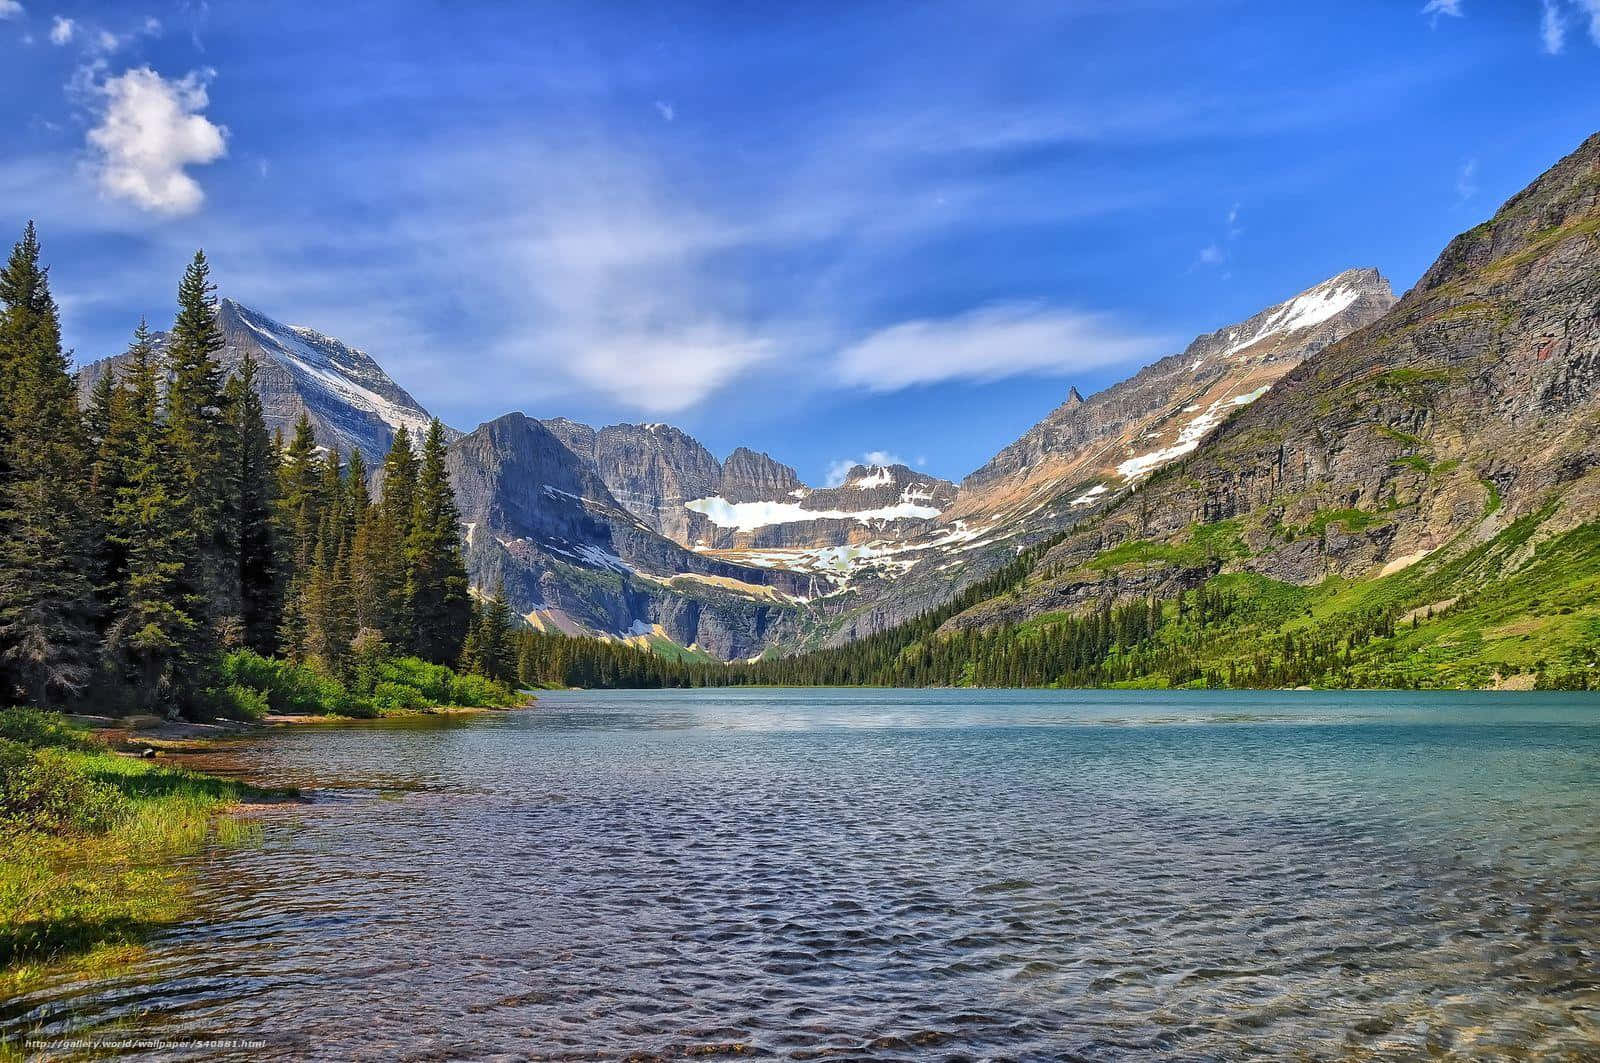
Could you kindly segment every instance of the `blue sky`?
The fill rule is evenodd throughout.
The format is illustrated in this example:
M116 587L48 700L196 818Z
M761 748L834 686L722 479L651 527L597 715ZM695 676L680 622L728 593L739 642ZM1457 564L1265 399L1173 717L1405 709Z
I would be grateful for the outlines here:
M1445 245L1600 126L1600 0L1458 0L1325 4L1120 0L1050 3L292 3L64 3L0 0L0 221L8 233L37 218L70 343L82 361L120 350L140 313L166 324L179 272L195 246L205 246L224 295L366 348L430 409L463 429L511 409L592 422L671 421L722 454L743 444L769 451L818 483L836 463L880 451L958 479L1054 407L1072 383L1088 394L1189 341L1351 266L1376 266L1403 292Z

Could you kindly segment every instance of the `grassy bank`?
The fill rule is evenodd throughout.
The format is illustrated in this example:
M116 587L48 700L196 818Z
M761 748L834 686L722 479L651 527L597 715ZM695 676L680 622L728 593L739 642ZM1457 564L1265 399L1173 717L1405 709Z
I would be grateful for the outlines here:
M88 973L124 962L153 931L184 917L187 892L173 859L209 843L236 844L251 837L252 827L224 813L241 802L290 797L288 791L269 791L118 753L56 716L22 709L0 710L0 995L21 992L50 972L70 969Z
M213 707L219 714L246 720L260 720L277 717L373 718L435 712L517 707L527 699L503 683L479 675L456 671L412 657L382 658L355 662L344 677L334 676L326 669L238 650L222 658L219 685L213 693Z

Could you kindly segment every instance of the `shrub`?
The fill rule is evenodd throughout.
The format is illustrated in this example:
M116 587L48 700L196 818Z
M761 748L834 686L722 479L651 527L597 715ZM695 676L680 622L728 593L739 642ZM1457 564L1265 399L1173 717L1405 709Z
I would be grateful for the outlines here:
M372 700L376 708L382 711L413 710L430 707L428 701L417 688L394 682L382 681L376 684Z
M0 738L34 748L58 747L69 748L82 748L88 743L84 734L71 726L57 714L19 707L0 710Z
M451 704L452 682L456 677L449 668L429 663L417 657L403 657L384 662L380 670L380 681L408 686L418 691L426 706Z
M210 694L210 702L213 709L224 718L255 721L265 718L270 713L270 705L266 695L258 689L238 683L234 683L227 686L214 689Z
M128 812L128 803L116 789L91 777L69 752L50 747L29 754L22 746L8 747L3 755L4 771L0 778L0 826L9 831L38 831L54 833L102 833ZM17 749L23 750L25 758L17 758Z
M490 707L505 704L508 697L503 687L493 680L483 676L472 674L456 675L452 683L449 698L449 704L470 707Z
M247 650L228 653L223 659L222 674L225 686L239 686L259 692L273 712L295 715L320 715L348 712L351 700L346 690L336 679L319 673L311 667L265 657Z

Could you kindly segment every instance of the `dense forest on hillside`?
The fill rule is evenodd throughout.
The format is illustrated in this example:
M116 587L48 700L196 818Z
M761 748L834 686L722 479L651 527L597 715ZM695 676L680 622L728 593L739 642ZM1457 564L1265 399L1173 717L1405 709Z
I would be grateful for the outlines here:
M30 224L0 273L0 591L0 703L161 714L261 716L269 711L353 713L444 704L509 703L511 616L500 599L479 607L469 593L456 506L446 471L444 430L436 420L418 448L402 428L385 462L382 493L374 500L360 453L320 449L304 416L290 440L268 436L249 358L235 376L224 375L217 358L224 345L206 256L197 252L180 282L175 323L160 345L142 321L134 331L125 372L100 376L87 408L80 412L36 231Z

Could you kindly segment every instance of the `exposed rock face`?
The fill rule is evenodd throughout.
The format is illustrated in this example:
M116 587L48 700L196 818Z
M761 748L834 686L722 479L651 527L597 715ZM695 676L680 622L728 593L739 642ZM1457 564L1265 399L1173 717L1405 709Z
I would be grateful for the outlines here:
M1198 337L1181 353L1163 359L1086 400L1074 386L1058 409L962 482L959 494L924 531L897 544L893 555L839 596L816 603L837 618L812 627L811 639L832 646L892 627L938 605L1015 557L1018 551L1072 527L1126 495L1156 470L1194 450L1228 415L1252 402L1302 361L1379 318L1395 301L1388 284L1375 270L1353 268L1236 324Z
M234 373L248 352L258 363L257 381L268 429L291 433L302 412L309 415L318 443L345 453L358 448L372 468L390 448L396 428L404 425L416 438L427 429L432 417L366 353L308 328L284 325L228 298L219 304L219 318L226 344L218 359L229 374ZM85 401L102 373L121 370L129 360L122 354L87 365L79 373L80 402ZM157 333L158 352L164 353L168 337Z
M734 503L788 498L804 486L794 469L778 462L765 454L741 447L734 450L722 464L721 476L714 494Z
M1012 513L1070 490L1066 505L1080 511L1196 447L1207 431L1240 405L1246 405L1303 360L1382 316L1396 301L1387 282L1373 269L1348 270L1242 322L1195 339L1182 353L1161 360L1085 401L1074 388L1056 411L962 482L962 496L946 519Z
M1195 573L1167 565L1141 566L1135 594L1190 585L1219 568L1250 570L1304 585L1332 575L1377 576L1410 565L1461 557L1520 518L1529 519L1528 552L1543 538L1594 519L1600 508L1600 136L1595 136L1502 207L1492 220L1456 238L1410 292L1386 316L1292 369L1258 401L1239 411L1190 455L1163 470L1053 550L1021 596L987 604L956 620L956 626L987 625L1128 594L1128 565L1102 572L1086 564L1107 548L1126 541L1193 542L1196 529L1221 523L1238 545Z
M672 426L620 424L596 430L563 418L542 422L578 458L590 464L617 502L652 529L683 546L770 569L790 569L841 581L849 574L837 568L834 557L819 567L815 551L874 542L894 542L919 534L956 495L955 484L917 473L902 465L853 468L843 487L815 491L803 484L794 469L742 446L720 463L694 438Z
M468 569L475 585L486 588L503 581L511 604L534 623L568 631L622 635L652 632L726 659L753 656L797 624L797 596L809 588L809 579L786 571L747 568L695 554L659 534L613 495L593 463L575 453L565 440L584 437L570 422L558 426L563 434L521 414L510 414L480 426L450 447L449 469L467 532Z

